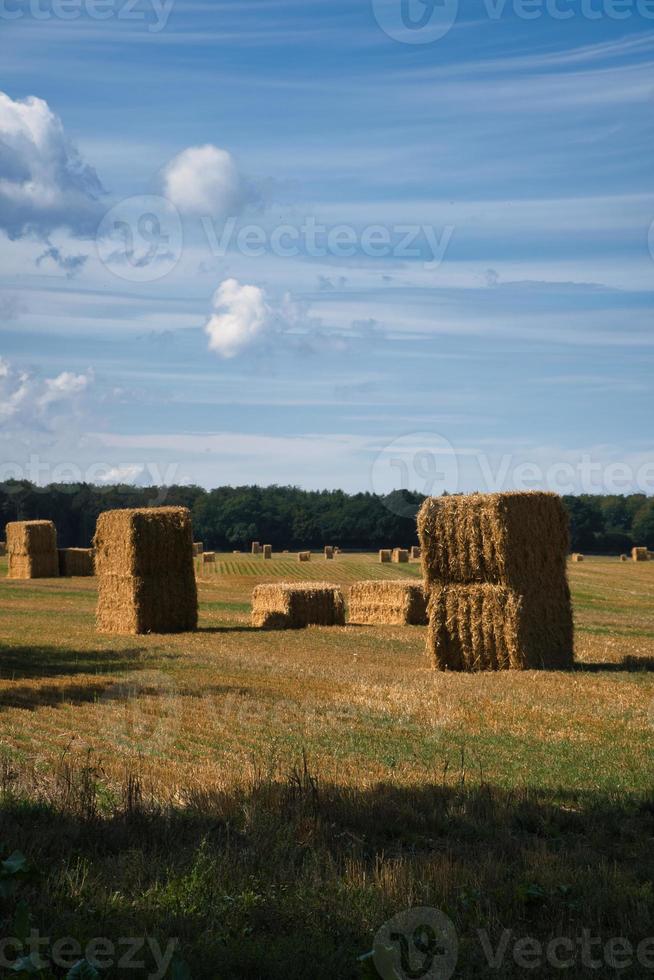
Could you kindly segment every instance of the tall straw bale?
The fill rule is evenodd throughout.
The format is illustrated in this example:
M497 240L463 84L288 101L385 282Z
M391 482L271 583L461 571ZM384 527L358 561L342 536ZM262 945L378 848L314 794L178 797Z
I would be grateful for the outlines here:
M300 562L307 562L311 560L311 552L308 551L298 552L298 558Z
M565 667L573 661L573 632L570 596L566 572L568 545L567 517L561 499L552 493L512 493L431 498L424 502L418 518L424 577L430 596L428 646L435 667L466 670L513 668Z
M252 625L264 629L286 629L301 628L311 625L333 626L345 624L345 605L342 593L339 587L332 583L283 583L265 584L255 587L252 598Z
M392 558L392 549L381 549L379 552L379 563L386 563L391 562Z
M363 581L355 583L350 587L348 602L348 617L350 622L365 625L383 624L390 625L427 625L427 600L423 584L402 579L397 581Z
M4 541L0 541L0 557L2 557L6 556L7 552L6 542Z
M202 554L204 550L203 542L193 542L193 555L194 557L198 556Z
M216 558L216 553L211 551L212 552L203 552L202 556L203 564L215 564Z
M141 634L181 632L196 629L198 616L197 593L193 562L191 513L184 507L163 507L107 511L99 516L94 540L96 573L98 577L97 627L100 632Z
M272 546L268 544L263 546L263 557L266 561L272 559Z
M648 549L645 547L633 547L632 550L632 560L636 562L643 562L649 560Z
M11 522L6 525L6 540L9 559L8 566L8 578L20 579L59 577L59 564L56 540L56 529L54 523L48 520L27 521Z
M251 547L251 551L252 555L256 555L260 554L261 550L261 546L259 542L257 541L253 541Z
M392 561L395 563L407 563L409 560L409 553L407 549L395 548L392 553Z
M324 546L324 556L326 560L333 560L334 556L334 548L331 546Z
M59 575L66 577L87 577L95 575L93 549L75 548L69 548L65 549L58 549Z
M419 560L421 556L421 551L419 546L412 546L410 550L410 556L411 560Z
M571 562L576 563L583 562L584 560L584 555L580 553L572 553L571 558Z

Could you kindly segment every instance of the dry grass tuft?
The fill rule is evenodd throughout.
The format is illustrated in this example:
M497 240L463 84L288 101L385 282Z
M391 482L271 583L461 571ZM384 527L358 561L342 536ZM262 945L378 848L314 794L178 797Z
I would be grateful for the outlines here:
M6 525L6 542L9 559L8 568L8 578L17 579L48 578L59 576L59 564L56 541L56 529L54 523L48 520L11 522Z
M425 580L430 594L428 648L434 665L440 669L469 670L499 669L562 668L572 664L573 638L572 615L566 569L568 542L567 518L560 497L547 493L505 493L434 498L426 499L418 518Z
M74 548L58 549L59 575L63 577L87 577L95 575L94 558L93 549Z
M98 581L97 629L101 632L134 634L183 632L196 629L198 613L197 594L193 563L192 532L190 512L181 506L108 511L99 516L94 540Z
M338 586L327 583L275 583L258 585L254 590L252 596L252 625L264 629L288 629L301 628L311 625L333 626L345 624L345 606L342 592Z
M349 622L365 625L385 624L390 625L427 625L426 595L422 584L403 579L396 581L366 581L355 583L350 587L348 602Z

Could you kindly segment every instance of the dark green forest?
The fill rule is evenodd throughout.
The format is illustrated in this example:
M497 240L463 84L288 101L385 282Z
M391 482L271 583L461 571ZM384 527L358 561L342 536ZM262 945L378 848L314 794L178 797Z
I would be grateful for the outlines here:
M308 491L290 486L269 486L220 487L210 491L194 486L149 487L116 486L100 487L87 484L61 484L38 487L26 481L11 481L0 485L0 520L51 519L56 523L60 547L90 546L98 513L112 508L184 504L192 511L196 539L204 541L205 547L217 550L248 549L252 539L271 544L275 550L323 547L327 542L345 549L375 550L382 547L407 546L417 543L415 515L423 497L402 490L385 497L367 493L347 494L341 491ZM636 544L654 549L654 498L635 494L627 496L570 495L563 498L570 516L571 550L592 553L620 554Z

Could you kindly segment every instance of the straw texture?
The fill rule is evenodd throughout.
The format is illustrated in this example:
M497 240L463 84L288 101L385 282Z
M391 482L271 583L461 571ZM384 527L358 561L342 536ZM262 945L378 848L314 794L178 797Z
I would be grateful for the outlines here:
M348 618L350 622L365 625L383 624L388 625L427 625L427 598L422 584L400 580L398 581L364 581L355 583L350 587L348 601Z
M325 626L344 625L345 619L345 605L342 593L339 587L328 583L315 583L293 583L265 584L255 587L252 598L252 626L264 629L288 629L301 628L311 625L321 625Z
M193 563L193 546L191 520L189 510L180 506L107 511L99 516L94 540L96 573L98 577L98 601L96 622L99 632L136 634L180 632L197 628L197 594Z
M85 577L94 576L95 572L94 565L94 557L92 549L75 548L58 549L59 573L60 576L71 577Z
M43 520L11 522L6 525L6 541L8 558L8 578L17 579L25 579L51 577L59 577L59 566L56 542L56 529L53 521Z

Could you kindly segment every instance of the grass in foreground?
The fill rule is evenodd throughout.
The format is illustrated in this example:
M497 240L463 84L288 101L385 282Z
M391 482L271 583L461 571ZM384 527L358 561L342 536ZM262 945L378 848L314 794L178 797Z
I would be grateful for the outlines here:
M574 672L485 675L434 675L425 664L423 628L353 627L264 634L249 628L248 597L255 582L290 577L290 567L245 556L221 556L216 570L200 578L201 631L174 637L100 637L93 630L94 582L83 579L0 584L0 721L2 737L0 836L5 853L21 849L37 871L13 895L0 900L0 918L11 919L23 896L35 927L50 937L155 936L163 947L175 936L193 978L343 978L374 975L370 961L358 962L383 920L412 905L436 906L452 917L459 935L458 977L525 976L509 952L497 970L487 964L475 930L487 929L495 946L505 927L536 938L576 937L584 928L604 937L627 936L636 944L651 933L654 817L652 739L654 720L654 565L625 565L608 559L571 566L579 666ZM379 566L372 556L349 556L298 566L296 577L336 581L418 574L418 566ZM146 976L152 965L140 973L113 966L103 976ZM637 964L619 975L650 975ZM587 975L615 976L606 964ZM568 975L586 974L578 958Z

